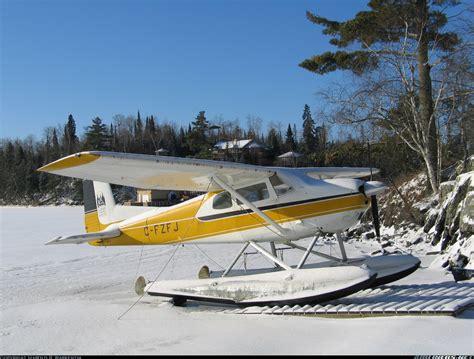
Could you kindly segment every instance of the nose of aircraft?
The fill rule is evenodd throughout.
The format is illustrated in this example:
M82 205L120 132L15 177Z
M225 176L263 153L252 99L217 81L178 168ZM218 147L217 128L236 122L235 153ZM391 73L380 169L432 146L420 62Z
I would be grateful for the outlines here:
M366 196L371 198L371 209L373 220L374 227L376 234L377 240L381 241L380 240L380 225L378 209L378 205L376 195L382 192L388 188L384 183L377 181L366 181L364 185L359 188L360 192Z
M376 195L384 191L388 188L384 183L377 181L368 181L364 183L363 189L363 193L367 196L371 196Z

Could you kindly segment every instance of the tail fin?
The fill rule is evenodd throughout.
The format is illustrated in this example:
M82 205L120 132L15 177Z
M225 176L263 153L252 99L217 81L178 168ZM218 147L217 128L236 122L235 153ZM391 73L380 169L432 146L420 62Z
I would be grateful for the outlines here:
M142 214L154 209L154 207L126 206L116 205L110 184L96 181L84 180L83 182L84 204L85 215L84 219L85 223L85 228L87 233L102 231L107 228L113 223L119 222L136 215Z
M112 215L116 204L112 192L110 184L94 181L84 180L83 183L85 220L85 228L87 233L100 231L106 228L109 224L113 222Z

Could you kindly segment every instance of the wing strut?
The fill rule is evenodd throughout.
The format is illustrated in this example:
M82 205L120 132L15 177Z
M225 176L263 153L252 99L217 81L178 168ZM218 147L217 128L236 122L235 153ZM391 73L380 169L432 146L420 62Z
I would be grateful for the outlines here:
M273 227L274 227L278 234L286 238L289 230L282 227L270 218L254 205L243 196L226 183L216 176L213 176L212 179L222 188L234 196L243 203L255 213L268 223Z

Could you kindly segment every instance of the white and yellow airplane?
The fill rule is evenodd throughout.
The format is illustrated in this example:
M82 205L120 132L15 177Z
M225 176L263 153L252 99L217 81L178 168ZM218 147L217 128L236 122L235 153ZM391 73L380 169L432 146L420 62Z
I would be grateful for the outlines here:
M178 304L190 299L245 305L314 302L344 296L364 288L394 281L409 274L418 268L420 261L411 255L396 255L348 259L340 233L357 223L371 205L378 235L378 218L375 196L386 188L382 182L355 179L371 175L372 168L292 168L266 167L218 161L96 151L89 151L68 156L42 167L40 171L84 180L85 234L71 235L50 240L47 244L87 243L98 246L135 245L172 245L184 243L243 243L243 247L221 277L190 280L151 282L145 288L147 294L172 297ZM139 188L197 191L205 194L169 207L138 207L116 205L109 183ZM249 245L275 263L282 270L241 276L231 276L231 270ZM313 250L319 232L336 233L341 254L339 258ZM298 264L291 267L277 256L274 243L281 243L304 252ZM304 264L311 253L321 256L332 262L330 266L314 268ZM298 240L314 235L310 245L306 248L294 243ZM261 246L263 242L270 242L270 251Z

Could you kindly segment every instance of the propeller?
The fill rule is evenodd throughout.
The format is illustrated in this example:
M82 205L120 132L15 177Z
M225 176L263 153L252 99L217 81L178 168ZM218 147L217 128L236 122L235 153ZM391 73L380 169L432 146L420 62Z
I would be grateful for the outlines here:
M373 219L373 223L376 235L378 241L380 241L380 221L379 217L378 204L377 199L375 195L383 191L387 187L383 183L376 181L368 181L359 187L359 191L366 197L371 199L371 211Z
M378 205L375 193L374 195L369 196L371 197L371 208L373 220L373 223L377 239L380 243L380 223L379 218ZM367 141L368 151L368 160L370 168L370 180L372 183L373 177L372 165L371 156L370 141ZM364 190L364 195L365 193L365 186L363 186Z
M371 206L373 221L375 231L377 239L380 243L380 223L379 218L378 205L376 197L376 195L372 195L371 198Z

